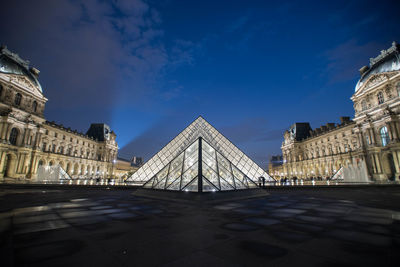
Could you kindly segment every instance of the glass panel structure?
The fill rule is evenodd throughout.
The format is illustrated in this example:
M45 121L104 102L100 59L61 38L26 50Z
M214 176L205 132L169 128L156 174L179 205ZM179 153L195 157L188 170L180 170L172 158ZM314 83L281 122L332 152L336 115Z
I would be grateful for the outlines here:
M135 182L143 182L145 188L149 188L165 190L191 191L202 192L245 189L257 187L257 182L260 177L264 177L268 183L275 180L271 177L248 157L201 117L199 117L163 148L132 175L129 179Z

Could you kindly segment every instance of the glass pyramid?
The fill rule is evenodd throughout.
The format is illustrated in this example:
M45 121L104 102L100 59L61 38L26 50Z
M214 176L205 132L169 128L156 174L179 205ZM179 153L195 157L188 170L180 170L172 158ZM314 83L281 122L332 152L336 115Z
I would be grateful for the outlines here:
M149 188L165 190L188 191L204 192L211 191L219 191L245 189L257 187L258 177L263 177L270 182L275 180L242 152L205 120L201 117L199 117L140 168L128 179L131 181L144 183L144 188Z

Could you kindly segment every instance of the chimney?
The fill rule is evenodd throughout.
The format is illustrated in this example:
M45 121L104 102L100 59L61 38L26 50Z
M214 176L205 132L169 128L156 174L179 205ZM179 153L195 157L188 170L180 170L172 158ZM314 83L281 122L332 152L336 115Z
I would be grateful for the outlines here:
M340 117L341 124L345 124L349 122L350 122L350 117L344 116L345 117Z
M326 125L329 130L336 128L335 127L335 123L327 123Z
M30 71L36 78L38 78L40 71L37 69L33 67L32 68L31 66Z
M362 75L367 72L369 69L369 67L367 66L362 66L364 67L360 68L359 73L360 71L360 76L364 76Z
M322 132L324 132L328 130L327 126L323 125L320 127Z

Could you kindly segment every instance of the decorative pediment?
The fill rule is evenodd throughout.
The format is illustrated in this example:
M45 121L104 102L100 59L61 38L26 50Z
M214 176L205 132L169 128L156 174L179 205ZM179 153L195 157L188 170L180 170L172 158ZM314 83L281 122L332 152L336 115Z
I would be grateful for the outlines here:
M16 75L10 75L10 81L15 84L16 84L21 87L28 91L33 93L33 94L42 96L42 94L35 84L28 79L27 77Z
M33 82L28 78L22 75L11 74L7 73L0 73L0 80L4 80L5 83L8 83L28 92L38 97L43 98L44 98L44 96L39 87Z
M388 79L387 75L382 74L380 75L374 75L368 79L364 87L364 89L367 89L372 87L380 83L387 81Z

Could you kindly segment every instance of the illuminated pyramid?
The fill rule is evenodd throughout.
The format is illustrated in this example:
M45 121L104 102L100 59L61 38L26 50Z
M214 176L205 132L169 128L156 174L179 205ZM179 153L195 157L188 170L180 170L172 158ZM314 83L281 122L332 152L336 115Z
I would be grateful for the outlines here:
M149 188L167 190L205 192L210 191L220 191L246 189L256 187L260 177L264 177L268 183L275 181L262 169L205 120L200 116L132 175L129 179L131 181L144 183L144 188Z

